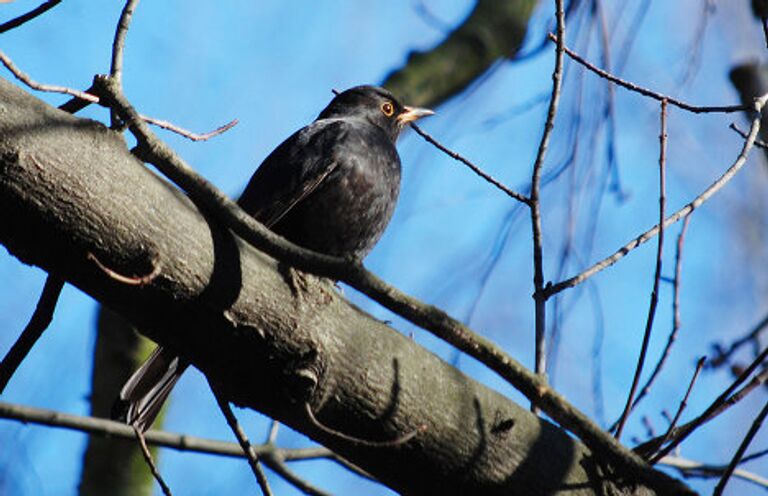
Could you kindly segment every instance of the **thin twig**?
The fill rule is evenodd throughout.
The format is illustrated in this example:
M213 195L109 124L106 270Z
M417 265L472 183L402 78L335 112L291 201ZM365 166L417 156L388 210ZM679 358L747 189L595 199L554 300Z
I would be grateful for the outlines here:
M651 421L647 415L642 415L641 418L641 423L645 429L646 431L646 435L649 437L655 437L655 430Z
M753 147L760 128L760 114L765 103L766 94L755 100L756 115L752 120L751 126L740 151L733 164L703 192L683 207L665 219L662 227L667 228L689 214L704 203L730 181L737 172L743 167L750 152ZM545 291L547 297L577 285L606 268L614 264L629 253L658 234L661 226L657 224L622 247L618 249L615 253L596 263L579 274L570 278L547 287Z
M492 185L512 198L527 205L530 201L526 196L511 189L484 171L479 167L461 155L443 145L430 135L424 131L418 126L412 123L411 126L417 134L418 134L431 144L450 157L466 165L469 169Z
M667 455L693 432L701 426L708 422L739 402L758 386L765 383L768 378L768 368L752 378L748 384L738 391L736 390L762 363L768 356L768 348L765 348L754 360L734 381L728 388L716 398L704 412L691 421L674 430L668 438L670 440L666 447L663 447L659 438L651 440L635 448L636 452L647 455L652 452L659 451L659 458Z
M277 420L272 420L267 438L267 443L274 443L277 439L280 424Z
M747 138L747 133L740 129L735 123L730 123L729 128L733 130L743 138ZM755 140L755 146L764 149L768 149L768 143L759 138Z
M141 119L150 124L175 133L181 136L196 142L199 141L204 141L224 133L239 123L239 119L235 119L211 131L204 133L196 133L181 127L168 121L144 115L140 115ZM92 103L100 103L97 96L97 102L88 102L76 97L58 106L59 109L73 114L79 112ZM89 93L93 87L85 92Z
M746 450L768 415L768 401L766 403L755 419L750 428L735 453L731 461L727 467L722 477L713 491L713 496L719 496L723 491L729 479L738 465Z
M144 121L156 126L173 132L193 141L204 141L221 134L227 131L238 124L239 120L235 119L209 132L201 134L195 133L187 130L167 121L154 118L142 115L141 117Z
M93 103L100 103L98 100L98 96L96 102L87 101L77 97L74 97L61 104L57 107L58 109L71 114L75 114L88 107ZM94 89L93 85L84 92L90 94Z
M658 464L673 468L677 470L685 477L721 477L726 467L719 465L710 465L677 456L667 456L660 460ZM733 476L752 483L764 488L768 488L768 479L748 471L739 469L735 469Z
M118 85L122 85L123 59L125 41L132 17L134 11L137 5L139 0L127 0L121 14L117 25L112 47L112 53L110 71L110 76L116 81Z
M147 274L138 276L128 276L120 273L108 267L97 258L97 256L89 252L86 256L87 259L91 261L103 272L112 279L124 284L134 286L144 286L150 284L161 272L161 264L156 257L152 258L151 270Z
M695 383L701 371L706 360L706 357L701 357L697 362L696 367L685 394L667 430L662 438L660 445L663 446L668 441L678 422L683 412L687 405L688 399ZM661 457L659 456L654 456L650 458L649 463L654 464L658 462Z
M99 98L94 95L84 92L66 87L39 83L33 80L16 66L6 54L0 51L0 62L18 79L31 88L39 91L57 93L61 93L69 95L94 103L99 103Z
M539 144L536 158L532 170L531 188L529 198L529 203L531 218L533 248L535 323L535 373L545 379L546 375L546 304L547 298L543 291L544 287L543 252L543 233L542 228L540 195L541 177L544 161L554 126L560 99L563 73L563 51L565 40L565 22L563 0L555 0L556 16L556 28L558 39L555 52L555 64L552 76L552 89L543 133ZM536 405L532 403L532 408L536 410Z
M749 461L752 461L768 455L768 449L764 449L750 454L743 457L740 463L741 464L743 464Z
M673 318L672 327L665 346L651 374L639 393L633 404L633 408L647 395L664 366L670 354L673 345L677 338L680 327L680 321L679 300L681 280L682 252L684 240L690 220L690 214L684 218L682 227L677 239L675 259L675 274L672 281L673 285L673 297L672 308Z
M756 342L759 336L768 326L768 314L763 319L750 330L747 334L733 342L728 348L724 350L719 346L715 346L715 352L718 353L707 362L707 368L716 368L727 362L734 353L745 344Z
M135 426L132 426L136 437L139 442L142 454L153 476L160 486L162 491L165 496L172 496L171 490L167 485L158 470L153 460L150 452L148 448L143 434L139 428Z
M67 414L56 411L0 402L0 418L19 421L24 424L35 424L58 428L62 428L109 438L130 440L135 439L135 433L131 426L124 423L100 418ZM238 443L208 439L162 431L151 430L144 433L144 437L148 444L185 452L190 452L236 458L245 458L242 448ZM252 446L258 456L263 459L268 466L271 458L287 461L325 459L334 459L337 455L328 449L323 447L289 449L277 447L271 444Z
M61 2L61 0L48 0L29 12L28 12L6 22L0 25L0 34L15 28L33 19L46 12Z
M619 440L634 405L634 399L643 369L649 345L658 302L658 295L662 268L664 233L664 226L666 199L666 156L667 134L667 101L662 99L660 113L660 132L659 139L660 143L659 162L659 223L661 227L658 234L657 250L653 286L643 338L634 375L625 406L620 418L615 434L616 439Z
M745 105L715 106L696 106L675 98L654 91L625 80L597 67L567 47L563 47L565 53L572 59L599 76L627 89L658 101L667 100L669 104L693 113L731 113L751 110L751 106ZM548 38L552 41L557 42L557 37L550 33Z
M92 103L101 104L99 97L91 93L92 87L86 92L62 86L38 83L16 66L9 57L0 50L0 61L19 80L32 89L45 92L58 93L74 96L72 99L59 106L59 109L71 113L76 113ZM233 120L226 124L206 133L195 133L170 122L144 115L140 115L141 119L151 124L178 134L193 141L204 141L228 131L238 123L238 119Z
M258 456L254 450L248 438L231 409L228 402L213 385L209 383L212 391L219 407L242 449L255 476L262 493L266 496L271 496L272 492L265 474L259 462Z
M136 438L136 434L132 427L123 423L99 418L71 415L53 411L0 402L0 418L16 420L26 424L30 423L74 430L104 437L132 440ZM374 480L371 476L327 448L321 447L286 449L269 443L251 447L269 468L302 491L312 495L325 496L329 494L315 487L303 480L288 469L285 462L304 460L312 460L325 459L330 460L364 477ZM164 431L148 431L142 434L148 444L183 451L222 456L242 458L247 457L238 443L227 442L171 433Z
M125 4L116 27L112 48L110 71L110 76L117 85L122 88L123 60L124 54L125 42L132 17L139 0L126 0ZM120 125L119 120L114 111L111 111L111 127L115 129Z
M274 460L274 463L270 465L270 468L277 474L305 494L312 496L332 496L331 494L316 487L297 475L287 467L287 465L279 460Z
M2 393L13 375L52 320L53 315L59 296L64 285L64 280L58 276L49 273L35 310L24 330L0 363L0 395Z
M377 448L386 447L393 447L403 445L415 437L420 433L426 431L426 426L422 425L404 435L392 440L384 441L374 441L358 438L331 428L321 423L315 416L309 403L305 403L305 412L309 421L317 428L326 434L360 447L373 447Z

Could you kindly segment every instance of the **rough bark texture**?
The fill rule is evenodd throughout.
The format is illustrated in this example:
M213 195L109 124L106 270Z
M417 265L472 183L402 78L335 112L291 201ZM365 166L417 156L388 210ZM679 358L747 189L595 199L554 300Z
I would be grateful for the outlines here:
M512 57L519 49L524 39L529 19L537 2L536 0L479 0L466 20L454 30L436 47L424 52L412 52L404 66L388 75L383 85L407 103L419 106L435 106L464 90L499 60Z
M487 71L492 64L500 58L513 56L521 44L530 15L537 1L494 0L478 2L470 15L437 46L429 51L412 55L404 65L393 72L384 84L398 93L414 99L407 101L421 105L436 106L465 88ZM116 481L124 480L129 484L125 487L129 494L136 494L136 478L131 464L121 463L126 457L123 444L91 435L83 466L81 495L105 493L105 488L99 485L100 481L111 482L111 492L119 490ZM99 356L103 355L102 348L112 349L109 336L115 333L101 321L97 332L108 336L97 338L94 360L98 365L98 375L123 379L126 375L123 360L99 362ZM94 375L92 385L92 397L114 397L114 386ZM126 368L137 369L145 356L135 355L134 363ZM124 322L117 316L108 320L119 328ZM153 483L148 470L144 470L148 483L147 488L151 489ZM108 454L109 447L115 443L115 455ZM103 460L113 460L111 466L105 469ZM93 404L94 415L99 411L99 405ZM157 420L155 426L162 425L162 419Z
M610 479L591 453L561 430L464 375L418 345L343 300L330 282L301 274L280 265L205 218L192 202L129 155L121 138L98 123L73 117L50 107L0 79L0 242L21 260L58 274L128 319L155 340L187 356L237 404L257 409L330 447L403 494L439 494L649 494L648 489ZM122 275L143 275L159 264L159 275L145 286L126 285L107 275L90 257ZM322 424L350 436L382 444L376 446L350 442L311 421L304 410L307 403Z

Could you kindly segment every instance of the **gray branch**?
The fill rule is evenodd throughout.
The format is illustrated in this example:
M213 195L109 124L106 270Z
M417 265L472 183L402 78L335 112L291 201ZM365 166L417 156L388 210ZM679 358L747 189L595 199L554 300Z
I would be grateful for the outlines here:
M205 216L185 195L153 174L129 153L121 137L95 122L76 118L53 108L0 79L0 243L22 261L58 275L128 319L150 337L186 356L234 403L261 411L322 443L399 492L422 494L589 494L652 494L629 474L619 474L560 429L464 375L407 338L343 300L329 281L302 274L278 264ZM138 280L150 273L158 273L144 284L126 284L125 277Z

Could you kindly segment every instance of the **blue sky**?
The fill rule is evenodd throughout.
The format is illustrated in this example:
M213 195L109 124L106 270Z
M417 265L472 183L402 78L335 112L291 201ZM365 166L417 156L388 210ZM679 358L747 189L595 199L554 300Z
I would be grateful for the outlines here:
M331 89L378 82L404 62L409 51L430 48L446 34L418 12L418 1L360 2L254 1L250 2L144 2L138 6L127 41L124 90L141 112L202 133L237 117L237 127L206 143L193 143L167 133L161 134L186 160L228 194L237 195L260 160L292 132L312 120L332 96ZM525 211L410 132L399 143L404 170L401 199L390 229L366 262L369 268L393 284L464 319L478 295L480 276L493 255L500 255L469 322L473 328L496 341L525 364L532 364L532 302L530 228ZM742 333L765 314L766 283L757 269L766 255L745 242L763 240L762 224L745 215L758 209L765 176L757 159L692 219L685 250L682 302L683 328L668 369L629 426L625 439L644 436L640 415L647 415L659 431L664 428L661 409L675 409L691 374L695 358L710 351L710 344ZM568 215L569 180L579 185L578 240L594 237L593 250L580 249L566 276L608 254L651 225L657 217L658 104L618 89L616 95L618 174L623 195L605 194L595 230L587 232L590 202L601 174L607 174L604 131L592 142L582 130L577 151L580 162L543 191L546 278L554 279ZM654 241L566 296L556 387L591 416L598 411L592 392L592 351L600 328L605 419L612 422L623 405L647 311L655 253ZM525 106L549 89L553 52L546 51L535 59L498 65L482 83L445 104L422 127L517 190L525 187L545 116L545 104ZM745 58L762 56L761 32L747 14L733 5L719 6L706 33L699 70L691 81L681 85L701 5L694 1L653 3L622 76L702 105L737 102L727 79L728 68ZM69 0L27 26L3 35L2 50L38 81L86 89L94 73L108 72L110 44L122 3ZM52 325L11 382L2 400L80 414L86 414L96 303L87 296L67 286ZM9 494L75 494L84 435L0 420L0 444L15 447L0 454L1 486ZM726 126L741 116L692 116L670 109L668 209L676 209L709 184L735 157L741 142ZM160 468L176 494L212 494L255 490L255 483L245 462L163 451ZM0 354L5 352L28 320L45 276L4 253L0 258L0 313L5 331L0 336ZM231 439L201 375L194 371L181 380L168 414L166 429L202 436ZM726 463L764 400L757 396L691 438L681 454L707 462ZM547 166L551 172L575 147L567 138L580 79L586 91L580 114L584 122L595 121L604 84L570 66L563 104ZM389 490L363 482L329 463L296 464L295 469L317 485L337 494L389 494ZM397 318L350 290L349 298L447 359L456 359L450 347ZM730 379L725 372L704 375L689 403L688 417L702 410ZM663 284L649 361L653 364L669 330L671 289ZM457 363L467 373L520 401L520 395L479 364L463 356ZM431 12L448 27L465 18L473 1L440 1ZM265 434L268 422L254 412L238 412L254 441ZM535 44L545 30L551 7L548 2L537 12L529 45ZM0 7L0 20L29 9L37 2L21 0ZM287 446L304 446L308 440L285 429L278 441ZM675 226L668 232L664 274L671 274ZM274 475L269 476L277 494L298 494ZM752 487L734 480L731 494L750 494ZM622 2L606 2L609 19L614 19ZM614 25L616 41L625 38L627 22ZM105 111L91 108L84 115L106 120ZM63 102L61 95L38 95L54 105ZM755 450L766 446L763 434L752 443ZM765 463L747 467L766 474ZM712 484L692 481L703 492ZM505 237L498 234L511 221ZM638 2L627 2L630 13Z

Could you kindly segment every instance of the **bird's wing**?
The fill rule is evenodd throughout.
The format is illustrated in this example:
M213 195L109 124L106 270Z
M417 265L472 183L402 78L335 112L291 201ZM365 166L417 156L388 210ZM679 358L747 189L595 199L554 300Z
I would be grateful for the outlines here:
M334 150L336 146L352 129L351 124L341 119L323 119L315 122L298 131L275 149L264 161L254 174L238 202L243 209L268 227L272 227L295 206L319 187L323 182L338 166L338 157Z

